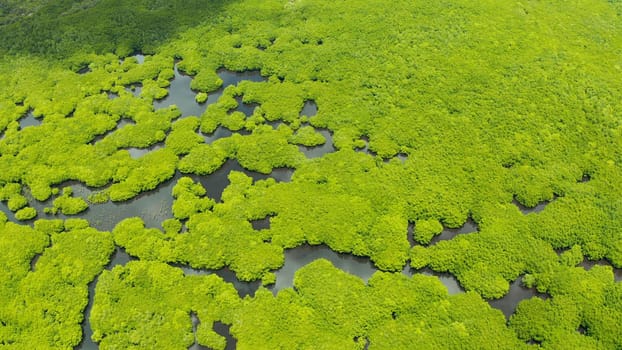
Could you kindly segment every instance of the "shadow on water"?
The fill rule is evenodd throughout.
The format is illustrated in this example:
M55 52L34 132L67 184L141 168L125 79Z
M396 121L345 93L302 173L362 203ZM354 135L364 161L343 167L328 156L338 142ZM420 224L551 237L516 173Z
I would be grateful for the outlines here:
M88 303L84 312L84 318L81 324L83 336L81 342L74 348L77 350L87 350L98 349L98 345L92 341L91 336L94 334L90 322L90 316L94 300L96 286L99 279L98 275L93 281L88 284ZM116 247L110 258L110 260L104 269L110 270L117 266L123 266L131 260L136 260L136 259L128 255L124 248Z
M531 288L525 287L522 283L522 277L520 277L512 282L508 293L500 299L490 300L488 302L491 307L501 310L508 320L515 311L520 301L534 297L538 297L544 299L548 297L546 294L537 292L536 288Z
M346 272L357 276L366 282L377 270L368 257L360 257L345 253L338 253L332 250L327 245L313 245L305 244L295 248L285 250L285 262L283 267L275 271L276 277L276 283L268 287L274 294L283 289L292 287L295 272L304 266L318 259L322 258L330 261L336 267Z
M27 127L33 126L37 126L41 125L42 121L39 119L35 118L35 117L32 110L29 110L26 115L19 120L19 125L21 130Z
M36 271L36 265L42 254L41 252L40 254L36 254L33 258L30 263L30 271L32 272Z
M479 228L476 222L475 222L470 218L459 228L444 228L442 232L438 235L433 237L429 244L429 245L433 245L443 240L451 240L459 234L464 234L478 232Z
M259 230L270 229L271 224L270 220L272 216L266 216L265 218L256 220L251 220L250 222L254 230Z

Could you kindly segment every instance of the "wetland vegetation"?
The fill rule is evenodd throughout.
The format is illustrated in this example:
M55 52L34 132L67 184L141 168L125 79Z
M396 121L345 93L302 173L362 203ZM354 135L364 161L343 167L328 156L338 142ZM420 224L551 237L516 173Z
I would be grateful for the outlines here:
M408 1L352 0L337 2L304 0L170 1L26 1L0 3L0 242L0 349L230 348L249 349L563 349L622 349L622 172L622 1L598 0L577 2L525 1Z

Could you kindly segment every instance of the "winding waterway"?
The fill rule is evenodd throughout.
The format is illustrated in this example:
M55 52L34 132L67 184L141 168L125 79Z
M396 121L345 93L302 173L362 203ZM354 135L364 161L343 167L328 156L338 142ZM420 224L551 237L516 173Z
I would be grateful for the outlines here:
M160 227L162 221L172 217L172 188L182 176L189 176L202 184L211 198L219 202L223 191L229 184L228 176L232 170L242 172L256 181L271 178L281 182L291 181L294 169L276 168L268 175L246 170L235 160L229 159L219 169L207 176L176 174L154 190L143 193L132 200L116 203L93 204L84 212L76 216L89 221L92 226L102 231L111 231L118 222L126 218L141 217L147 227ZM282 290L293 286L294 274L302 267L317 259L326 259L339 269L357 276L365 282L378 270L368 258L335 252L325 245L314 246L307 244L285 251L285 265L276 271L276 283L267 287L275 294ZM259 82L267 80L258 71L238 72L219 70L218 74L223 81L222 88L209 94L206 103L196 103L196 92L189 87L193 78L180 72L175 64L175 75L170 84L168 95L163 99L154 101L154 109L163 108L174 104L180 109L182 117L202 115L208 105L217 101L226 86L237 84L244 80ZM522 299L534 297L545 297L533 289L522 287L520 278L512 282L509 293L501 299L489 301L491 306L500 310L508 319ZM234 285L241 297L255 294L261 282L241 282L229 268L214 271L193 269L189 267L172 265L183 270L186 275L200 275L215 274ZM415 272L407 264L402 273L407 276L419 273L435 277L446 286L450 294L463 293L463 289L454 276L448 273L439 273L426 268ZM82 325L85 338L76 349L96 349L97 345L91 341L92 331L89 320L98 278L89 283L89 300L85 313L85 320ZM331 132L327 129L316 129L326 138L326 143L315 147L298 146L300 150L310 159L335 151ZM433 238L430 244L454 238L457 234L467 234L478 231L477 224L469 219L462 227L455 229L446 229L439 235ZM128 255L123 248L117 246L106 269L125 264L134 258ZM63 214L53 215L44 213L44 208L50 207L53 199L41 203L30 198L30 203L39 213L38 219L68 218ZM65 182L58 187L71 186L75 196L86 197L95 190L77 182ZM209 135L202 135L206 143L211 143L221 138L228 137L236 133L221 126ZM229 326L216 322L213 329L227 338L227 349L235 349L235 340L229 333ZM19 121L21 129L38 126L41 121L30 112ZM300 114L311 118L319 111L314 101L306 101ZM132 157L138 158L164 145L160 143L144 149L134 148L128 149ZM533 208L527 208L515 201L518 208L526 214L543 210L548 202L540 203ZM257 105L244 103L238 98L238 110L250 116ZM269 218L252 222L254 229L269 229ZM3 201L0 208L12 222L16 220ZM126 87L138 97L141 90L140 84ZM195 331L200 321L194 313L190 317ZM122 118L116 128L121 128L133 122ZM412 224L405 233L413 246L412 233ZM616 281L622 280L622 270L614 269ZM587 269L601 262L586 262L582 265ZM369 149L365 138L365 147L359 150L374 155ZM145 61L143 55L135 55L139 64ZM206 349L196 342L190 349ZM36 257L32 262L32 270L36 268ZM405 160L406 155L397 155L401 160ZM106 134L93 141L101 140ZM242 130L239 134L249 134Z

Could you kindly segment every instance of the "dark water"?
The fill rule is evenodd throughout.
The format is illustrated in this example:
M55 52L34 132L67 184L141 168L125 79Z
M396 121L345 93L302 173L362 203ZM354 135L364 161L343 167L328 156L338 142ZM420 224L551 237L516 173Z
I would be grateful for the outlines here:
M7 205L5 201L0 201L0 211L5 214L9 222L18 222L15 217L14 213L9 210Z
M190 84L193 78L178 71L177 64L174 67L175 76L168 89L168 95L164 98L160 100L154 100L154 107L157 109L163 108L172 105L176 105L182 113L182 117L191 116L201 116L206 109L207 103L199 104L195 101L196 93L190 89Z
M524 214L536 213L540 212L545 209L545 207L551 202L547 201L544 201L539 203L534 207L527 207L518 202L515 198L512 202L512 203L517 206L520 211Z
M209 348L201 345L198 342L196 335L197 329L201 322L200 321L196 313L192 312L190 315L192 324L192 329L195 336L195 343L188 348L190 350L209 350Z
M145 155L146 154L159 149L164 148L165 145L163 141L158 143L154 144L146 148L139 148L133 147L127 148L128 151L133 159L137 159Z
M615 282L622 282L622 268L617 268L612 266L611 263L605 260L597 260L599 261L588 260L586 257L583 262L579 265L587 270L588 270L597 265L606 266L610 266L613 270L614 278Z
M544 298L542 299L548 298L546 294L537 292L536 288L527 288L522 283L522 278L520 277L511 283L509 292L502 298L494 300L489 300L488 302L491 307L501 310L507 319L514 313L519 302L525 299L529 299L535 297Z
M429 245L434 245L440 241L453 239L455 237L459 234L463 234L477 232L479 229L477 224L473 220L469 218L460 228L444 228L442 232L438 235L433 237Z
M438 272L434 271L427 267L419 270L415 270L410 267L410 264L407 264L404 268L402 272L405 276L411 277L415 274L422 274L428 276L433 276L437 277L442 284L447 288L449 294L451 295L464 292L464 290L457 280L452 274L444 272Z
M318 107L315 101L311 100L306 100L308 101L305 101L302 109L299 115L302 116L312 117L316 115L318 111Z
M243 99L240 95L235 98L238 105L237 109L236 110L243 113L248 117L252 115L253 114L255 109L255 108L260 105L256 103L245 103L242 101Z
M301 145L298 146L300 151L304 153L307 158L316 158L321 157L325 154L335 152L335 146L334 148L332 133L327 129L320 128L315 130L323 135L326 141L324 144L317 146L310 147Z
M127 118L121 118L117 123L116 127L102 134L97 136L91 140L90 144L95 144L103 139L107 136L113 133L117 130L121 129L127 125L133 125L137 124L131 119Z
M211 174L207 175L199 175L191 174L185 175L192 178L195 182L199 182L206 190L208 196L219 202L221 201L222 192L230 183L228 176L232 171L242 172L253 179L254 181L263 180L270 178L274 179L278 182L290 182L294 170L290 168L274 168L270 174L264 174L244 169L235 159L229 159L217 170Z
M222 89L230 85L236 85L240 82L244 80L255 82L263 82L268 80L267 77L262 77L260 71L255 70L240 72L231 71L226 69L219 69L217 72L218 76L223 80Z
M220 322L215 322L213 328L216 333L226 338L227 339L227 343L225 349L226 350L232 350L236 349L237 341L234 337L231 336L230 331L230 326L222 323Z
M368 258L355 256L351 254L339 253L335 252L325 245L313 245L305 244L295 248L284 250L285 260L284 266L275 272L276 276L276 283L268 287L275 294L279 291L285 288L291 288L293 285L294 274L302 267L318 259L322 258L330 261L336 267L344 271L357 276L365 282L378 270Z
M192 81L192 77L184 74L179 71L176 63L174 69L175 76L168 89L169 93L164 99L154 101L154 107L158 109L170 106L175 105L180 109L182 117L191 116L201 116L204 112L207 106L217 101L226 87L230 85L235 85L244 80L259 82L265 81L268 79L261 76L260 71L235 72L223 69L218 71L218 75L223 81L222 87L216 91L208 94L208 98L206 102L200 104L196 102L196 92L189 87ZM256 104L244 104L239 96L238 101L239 105L237 109L249 116L253 111Z
M19 125L21 130L27 127L33 126L37 126L41 125L42 121L39 119L35 118L34 114L33 114L32 110L28 111L26 115L19 120Z
M410 222L409 221L407 228L407 239L411 247L413 247L418 244L414 239L414 223Z
M93 281L88 284L88 303L84 313L84 319L81 325L83 336L82 341L74 348L77 350L87 350L98 349L98 345L92 341L91 337L93 332L90 322L90 315L94 301L94 297L97 283L98 283L99 275ZM117 247L110 258L110 262L106 265L106 270L110 270L118 265L123 266L131 260L135 260L135 258L130 257L123 248Z
M125 89L127 92L131 92L135 97L140 97L140 95L142 91L142 84L138 83L137 84L133 84L129 86L126 86Z
M360 152L368 154L375 157L376 153L370 150L369 147L369 139L367 136L363 136L359 139L362 140L364 142L364 146L359 148L354 149L358 152Z
M254 230L260 230L269 229L271 224L270 220L271 218L272 217L268 216L266 218L255 220L250 221L251 224Z
M205 142L205 143L210 144L217 140L221 138L230 137L228 136L234 135L232 131L222 126L219 126L213 133L209 134L203 134L199 132L199 136L200 135L204 138Z
M181 269L186 276L195 275L210 275L214 274L220 277L225 281L229 283L232 283L238 292L238 295L243 298L248 295L253 297L261 284L261 281L256 281L250 282L240 281L235 274L235 273L228 268L224 268L219 270L214 270L196 269L186 266L171 264L171 266L177 267Z

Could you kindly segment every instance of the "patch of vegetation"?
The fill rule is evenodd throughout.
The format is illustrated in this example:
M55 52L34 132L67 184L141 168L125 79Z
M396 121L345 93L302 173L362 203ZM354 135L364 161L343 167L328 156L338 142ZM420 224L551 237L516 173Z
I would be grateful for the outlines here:
M225 340L211 330L217 320L230 326L240 348L336 348L369 349L424 348L522 348L531 340L546 348L619 348L620 289L608 267L578 268L583 259L608 261L613 267L622 268L622 148L621 95L622 8L618 1L588 0L580 3L464 1L364 1L332 2L257 0L230 2L129 2L105 0L91 3L8 3L16 16L0 28L2 52L8 52L0 62L0 198L20 221L36 217L35 202L49 199L63 182L74 180L98 190L89 199L94 203L130 200L183 172L173 189L172 218L162 223L163 230L146 227L140 216L119 221L111 234L97 231L82 221L36 221L33 227L0 221L1 256L0 345L70 347L80 342L79 325L86 301L86 284L101 273L92 313L93 338L103 348L186 348L193 343L224 349ZM284 264L284 250L309 243L368 258L381 270L367 284L319 260L299 270L292 288L275 295L261 288L254 296L240 299L231 285L214 276L185 276L174 264L212 270L228 268L242 281L274 282L274 271ZM222 87L221 70L259 71L266 81L245 81L225 87L202 114L183 118L177 106L155 109L154 100L167 96L175 62L189 76L200 103ZM282 166L293 171L291 181L255 180L240 172L232 172L221 198L211 198L197 179L214 173L231 158L248 170L268 175ZM507 325L501 312L490 308L484 300L502 298L519 276L548 297L523 300ZM435 277L401 275L406 265L453 274L467 292L449 296ZM102 273L114 243L141 260ZM52 205L68 215L86 209L84 200L63 192ZM478 231L427 245L444 228L460 228L469 218L477 224ZM314 147L327 142L319 128L329 129L336 150L319 158L306 158L303 146ZM234 133L206 144L203 137L221 128ZM524 215L514 203L529 207L548 202L543 211ZM22 128L19 121L31 112L42 124ZM317 115L300 115L306 101L316 102ZM250 222L270 217L270 227L255 231ZM240 102L257 105L250 117L237 110ZM143 62L127 55L137 50L147 53ZM201 321L193 338L191 313ZM37 253L42 255L31 272L27 266ZM406 232L413 223L413 247ZM130 151L140 149L146 154L133 158ZM16 15L32 9L32 17Z

